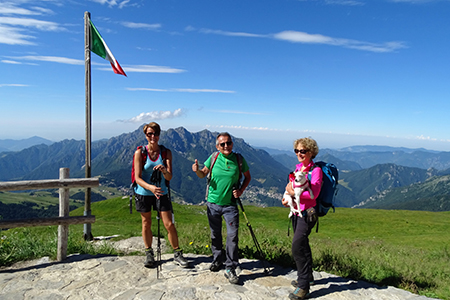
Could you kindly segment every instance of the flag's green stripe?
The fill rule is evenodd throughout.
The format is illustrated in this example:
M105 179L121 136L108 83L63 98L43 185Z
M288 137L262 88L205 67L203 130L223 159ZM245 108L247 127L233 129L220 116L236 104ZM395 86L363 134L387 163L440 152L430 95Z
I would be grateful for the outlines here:
M97 30L91 20L90 22L91 27L90 25L91 31L90 29L91 37L91 43L90 45L91 51L103 58L106 59L106 51L103 40L100 34Z

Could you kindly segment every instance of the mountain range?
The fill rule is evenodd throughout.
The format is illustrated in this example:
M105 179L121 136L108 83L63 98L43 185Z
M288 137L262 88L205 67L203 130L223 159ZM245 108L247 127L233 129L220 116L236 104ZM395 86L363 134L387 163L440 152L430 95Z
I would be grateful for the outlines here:
M355 146L337 150L331 149L321 149L316 161L322 160L333 163L337 166L340 172L338 191L335 201L337 207L379 208L442 211L450 209L450 200L448 196L450 189L450 153L416 149L370 146ZM70 168L70 177L84 177L85 149L84 141L65 140L57 143L35 145L16 152L4 152L0 154L0 181L13 180L28 180L57 178L61 166ZM217 132L203 131L192 133L180 127L161 132L160 143L171 149L173 154L174 176L171 182L172 196L176 202L198 204L204 201L206 184L204 179L197 178L191 169L192 163L197 158L201 164L214 151ZM242 199L246 203L262 206L280 206L280 200L286 184L288 173L293 170L298 162L293 152L289 151L253 147L240 138L234 137L234 151L241 153L249 164L252 180ZM93 142L91 151L92 159L92 176L98 176L102 185L114 186L128 194L130 181L132 157L135 149L146 142L141 126L135 131L105 140Z
M35 145L42 144L49 145L53 143L52 141L39 137L35 136L30 138L18 140L8 139L0 139L0 153L2 152L15 151L19 151L24 149Z

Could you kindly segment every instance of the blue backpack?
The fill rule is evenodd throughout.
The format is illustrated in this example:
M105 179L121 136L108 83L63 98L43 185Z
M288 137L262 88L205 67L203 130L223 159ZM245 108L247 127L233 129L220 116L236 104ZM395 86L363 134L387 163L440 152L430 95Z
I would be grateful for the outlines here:
M333 204L333 200L338 190L337 188L339 175L337 167L334 164L321 161L315 163L314 167L310 170L308 176L309 180L311 180L311 176L312 170L316 167L320 167L323 173L322 186L319 195L316 200L316 204L315 208L318 218L326 215L330 208L333 208L333 212L336 210ZM316 233L318 230L318 222L317 224Z

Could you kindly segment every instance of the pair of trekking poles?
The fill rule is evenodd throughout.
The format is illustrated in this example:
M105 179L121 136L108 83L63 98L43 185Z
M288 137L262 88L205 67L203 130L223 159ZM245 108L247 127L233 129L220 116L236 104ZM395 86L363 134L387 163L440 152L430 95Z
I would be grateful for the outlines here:
M265 256L258 241L251 225L246 215L244 207L240 198L236 198L237 201L240 207L246 221L246 224L249 230L256 248L256 250L259 256L264 269L264 274L269 272L266 266L266 261ZM161 221L160 212L160 200L158 197L156 202L157 214L157 248L157 279L159 279L159 273L162 269L161 260L161 252L160 229L160 219ZM161 171L153 171L150 182L155 183L157 187L160 187L162 178ZM132 213L132 209L131 196L130 197L130 214ZM170 200L170 189L168 186L168 195Z

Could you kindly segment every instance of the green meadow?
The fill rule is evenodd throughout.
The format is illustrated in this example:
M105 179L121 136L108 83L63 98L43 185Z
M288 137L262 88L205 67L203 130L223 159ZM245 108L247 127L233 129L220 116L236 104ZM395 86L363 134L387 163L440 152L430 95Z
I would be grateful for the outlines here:
M319 232L314 229L310 236L314 262L314 269L357 280L363 280L383 286L387 285L394 286L425 296L443 299L450 299L450 212L434 212L338 208L319 219ZM244 206L246 214L267 260L273 264L294 267L291 251L292 228L288 237L289 220L287 208ZM8 265L18 261L46 256L56 258L57 226L20 228L2 231L0 245L0 265ZM92 214L96 216L96 221L92 226L92 235L97 236L121 235L118 240L141 235L140 215L134 211L129 213L128 199L115 198L108 200L92 203ZM206 206L182 205L174 204L175 218L181 245L185 253L190 253L210 255L209 240L209 228L206 215ZM108 245L98 248L83 240L83 225L70 225L68 253L99 253L123 255ZM240 251L242 257L259 258L244 218L241 214L240 237ZM83 206L71 212L71 215L83 215ZM161 223L161 238L167 237L164 229ZM157 230L157 223L154 217L153 227L155 234Z

